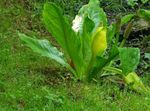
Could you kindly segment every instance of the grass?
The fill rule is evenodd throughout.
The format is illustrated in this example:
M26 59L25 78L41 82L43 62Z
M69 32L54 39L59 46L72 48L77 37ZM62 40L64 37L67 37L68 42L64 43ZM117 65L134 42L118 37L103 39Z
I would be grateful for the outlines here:
M150 111L150 97L145 95L140 95L136 93L130 91L126 89L120 90L117 84L113 84L107 81L107 82L89 84L85 83L76 83L72 81L62 79L60 75L64 70L63 68L59 68L62 70L57 70L60 66L52 61L45 58L41 57L34 53L30 50L21 45L21 43L16 33L11 32L1 35L0 40L1 41L0 48L1 52L0 57L0 100L0 107L1 111L111 111Z
M3 8L4 12L0 14L3 19L7 18L11 19L2 23L9 23L6 27L1 30L0 35L0 111L150 111L150 95L141 95L131 91L126 88L121 89L119 85L106 80L101 81L97 83L91 83L91 84L79 82L73 82L69 76L69 72L57 64L53 61L46 59L48 58L40 57L38 54L34 53L29 49L23 46L17 35L17 31L21 31L30 35L34 35L45 38L49 38L49 36L43 27L42 23L35 17L31 17L29 12L25 10L23 14L13 15L12 10L16 10L16 7L12 4L7 9ZM150 79L148 75L143 77L145 84L149 84Z

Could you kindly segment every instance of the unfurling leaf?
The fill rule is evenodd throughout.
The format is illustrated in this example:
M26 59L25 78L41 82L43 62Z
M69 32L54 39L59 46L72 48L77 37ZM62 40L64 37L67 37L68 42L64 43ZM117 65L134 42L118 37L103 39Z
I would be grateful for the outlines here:
M83 29L83 24L84 20L88 17L90 20L94 22L93 32L95 32L95 31L99 26L100 24L104 26L105 28L107 25L107 18L105 13L102 8L99 7L99 0L90 0L90 2L86 5L83 6L79 11L78 16L81 17L82 17L82 21L80 22L81 26L80 24L80 31L78 31L82 33Z
M93 35L92 50L94 58L95 57L98 55L100 55L106 50L107 46L106 31L106 29L102 27L98 27L96 31Z

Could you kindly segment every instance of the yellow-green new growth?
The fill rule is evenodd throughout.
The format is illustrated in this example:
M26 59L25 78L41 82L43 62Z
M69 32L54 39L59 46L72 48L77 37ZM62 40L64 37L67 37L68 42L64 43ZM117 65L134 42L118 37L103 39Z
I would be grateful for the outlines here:
M93 56L95 57L99 54L100 55L106 50L107 46L106 31L107 30L103 27L98 27L95 33L94 32L92 39L93 37L92 48Z
M136 91L140 93L145 92L145 93L149 91L149 89L145 87L143 83L139 77L135 72L133 72L129 73L126 77L125 75L125 80L127 84L132 84L132 88Z

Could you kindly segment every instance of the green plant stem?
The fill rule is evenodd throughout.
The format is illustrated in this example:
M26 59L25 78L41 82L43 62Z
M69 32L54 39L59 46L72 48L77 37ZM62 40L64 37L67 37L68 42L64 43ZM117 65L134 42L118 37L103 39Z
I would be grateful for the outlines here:
M122 70L117 68L111 67L104 67L103 70L115 73L116 74L122 75Z
M72 72L76 79L78 76L74 69L69 65L67 65L67 68Z
M92 55L91 59L87 68L86 72L85 72L87 76L87 80L90 81L91 77L91 72L90 72L92 69L95 62L95 57Z
M119 33L117 33L116 36L116 45L118 45L119 37Z
M102 69L109 72L113 72L111 73L107 74L109 73L105 74L102 74L100 77L112 76L119 75L123 78L124 78L126 77L122 74L122 70L117 68L111 67L106 67Z
M125 45L126 41L126 38L124 38L121 43L119 47L121 47L121 48Z

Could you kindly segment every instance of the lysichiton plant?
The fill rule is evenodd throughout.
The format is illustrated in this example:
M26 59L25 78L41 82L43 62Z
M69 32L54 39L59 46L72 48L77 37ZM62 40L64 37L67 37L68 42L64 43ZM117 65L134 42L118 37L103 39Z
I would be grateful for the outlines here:
M60 9L53 3L47 3L44 5L43 16L43 21L47 29L56 40L57 42L64 51L60 52L56 47L53 47L51 43L47 40L39 40L35 38L30 37L24 34L18 33L22 41L35 52L39 53L43 56L47 57L56 61L66 68L71 71L74 76L76 80L78 79L89 82L98 77L103 76L110 74L119 74L124 79L125 83L134 85L131 87L137 91L141 92L147 90L143 84L140 79L135 72L134 72L139 62L140 56L140 50L137 48L122 48L131 30L133 14L126 16L119 20L115 23L108 25L106 15L102 8L99 7L99 0L90 0L88 4L83 6L79 11L71 25L64 16ZM124 38L120 44L118 41L118 34L120 30L121 25L128 23L129 22L125 31ZM112 67L112 64L116 59L120 59L121 63L119 68Z

